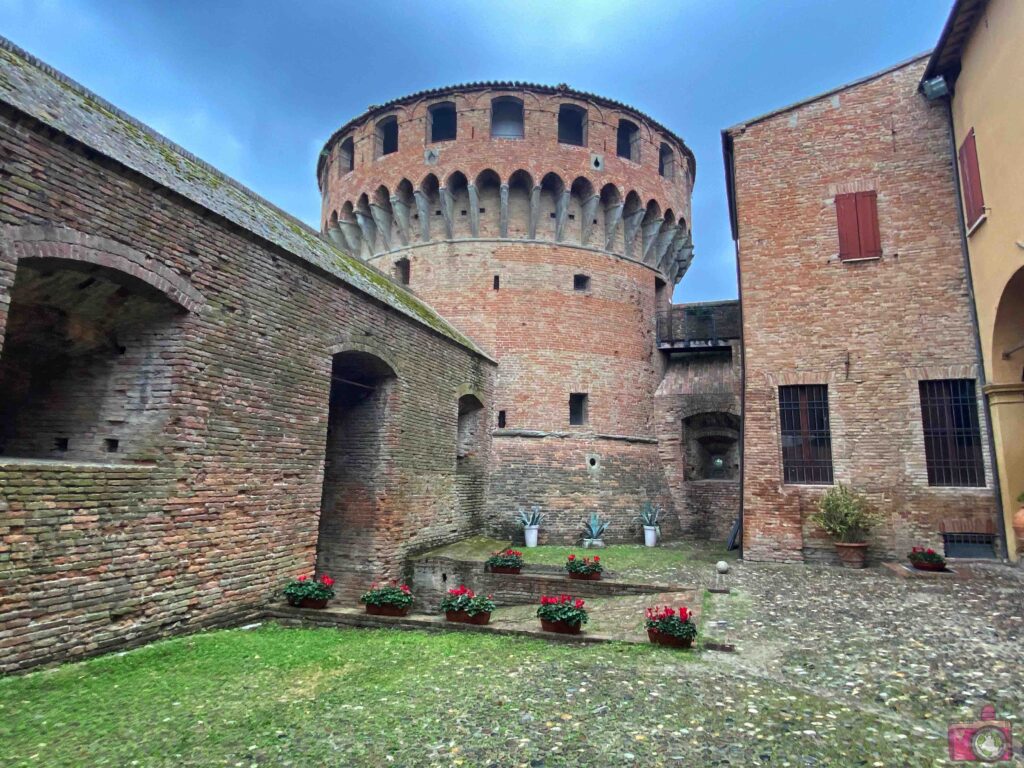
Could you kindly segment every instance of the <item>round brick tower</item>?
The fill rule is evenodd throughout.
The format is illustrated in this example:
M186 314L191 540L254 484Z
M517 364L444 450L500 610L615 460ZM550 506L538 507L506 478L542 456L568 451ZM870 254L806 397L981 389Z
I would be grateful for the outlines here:
M565 88L513 83L483 83L435 89L375 106L337 131L327 142L318 165L323 231L338 245L404 283L499 361L494 401L484 404L493 436L485 529L496 536L510 534L516 508L540 505L547 514L540 541L563 542L579 539L583 518L593 511L613 520L608 540L636 540L634 520L644 499L673 510L655 439L654 396L664 365L655 343L655 314L670 305L672 288L685 272L691 256L690 202L695 170L694 156L681 139L637 110L611 100ZM670 513L665 533L671 534L678 521Z

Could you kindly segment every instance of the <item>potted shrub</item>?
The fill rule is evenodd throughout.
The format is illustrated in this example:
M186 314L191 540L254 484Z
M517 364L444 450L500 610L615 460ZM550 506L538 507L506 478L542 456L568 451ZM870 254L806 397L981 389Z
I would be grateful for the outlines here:
M449 590L441 602L440 609L445 613L447 621L451 622L484 625L489 623L491 613L496 607L490 596L478 596L463 584L459 587Z
M657 505L653 504L649 501L645 501L642 506L638 519L643 529L645 546L650 547L656 546L660 533L660 520L662 513L662 509Z
M537 546L539 530L540 525L544 518L539 506L533 506L531 512L527 513L522 509L518 510L519 518L519 523L523 528L524 532L525 544L527 548L533 548Z
M579 634L583 624L588 622L588 614L584 607L585 603L583 599L576 599L568 595L563 594L558 596L542 596L540 605L537 610L537 615L540 619L542 628L545 631L567 634Z
M923 571L942 571L946 570L946 562L943 556L938 554L933 548L925 548L914 546L908 556L908 558L914 568Z
M407 584L399 584L396 580L383 585L376 583L372 584L370 589L360 597L360 602L364 603L368 614L391 616L406 616L415 598Z
M596 556L592 559L585 557L581 559L577 558L574 554L569 554L564 567L568 573L570 578L580 580L600 580L603 571L603 567L598 556Z
M818 511L810 518L835 539L837 552L843 565L850 568L865 568L867 544L866 540L868 532L877 524L878 518L869 508L863 497L841 484L828 490L820 500Z
M646 608L645 626L651 643L681 648L689 648L697 635L697 628L692 618L692 614L686 606L680 606L678 612L669 606Z
M317 579L313 579L306 575L302 575L289 582L283 592L288 603L293 606L306 608L321 609L325 608L329 600L334 597L333 585L334 581L330 576L323 574Z
M523 565L523 560L521 551L510 549L500 550L492 554L485 563L486 568L492 573L513 574L519 574Z
M610 521L602 521L596 512L592 512L589 518L584 523L583 544L585 548L604 548L604 543L602 539L603 533L607 530L610 525Z

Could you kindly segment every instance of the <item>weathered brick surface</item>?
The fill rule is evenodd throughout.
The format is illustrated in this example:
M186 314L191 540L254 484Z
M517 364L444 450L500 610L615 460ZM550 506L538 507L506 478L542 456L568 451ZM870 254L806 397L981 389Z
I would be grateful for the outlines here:
M366 466L365 484L375 490L371 503L347 519L370 543L364 562L337 564L343 590L356 592L371 571L375 577L398 576L407 554L464 536L482 511L459 506L456 478L458 398L467 390L490 402L493 365L465 347L353 289L328 273L9 108L0 112L0 224L0 338L4 335L19 263L32 242L32 255L128 270L183 305L172 353L159 359L169 389L165 415L144 456L132 450L117 457L121 464L0 458L0 672L131 645L183 629L234 622L259 609L291 574L314 568L322 488L332 353L348 349L368 350L385 360L396 372L396 384L380 429L388 450Z
M940 546L939 525L946 518L994 514L991 465L985 442L986 488L934 488L927 481L918 387L921 378L976 378L977 366L957 221L949 138L942 104L929 104L917 90L923 59L801 105L730 130L735 152L735 180L746 374L744 441L744 557L756 559L834 558L829 540L808 521L824 488L783 484L778 409L778 386L799 383L828 385L835 479L861 489L884 515L885 523L871 538L872 554L900 556L912 545ZM879 260L840 263L834 195L859 190L876 190L883 255Z

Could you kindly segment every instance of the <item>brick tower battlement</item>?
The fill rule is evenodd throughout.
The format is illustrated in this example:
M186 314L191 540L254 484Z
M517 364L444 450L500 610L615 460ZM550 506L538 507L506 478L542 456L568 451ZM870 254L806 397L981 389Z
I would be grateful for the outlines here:
M541 505L548 513L541 539L566 541L577 537L582 518L593 510L613 520L611 539L632 539L632 523L644 499L674 509L658 458L653 399L666 366L655 340L656 316L670 305L672 286L683 276L691 260L690 202L695 172L694 156L678 136L637 110L601 97L568 89L515 83L481 83L422 92L372 108L337 131L325 145L318 168L323 232L336 244L403 282L500 362L493 402L484 404L493 438L486 493L476 486L459 491L486 495L484 528L495 534L508 534L516 506Z

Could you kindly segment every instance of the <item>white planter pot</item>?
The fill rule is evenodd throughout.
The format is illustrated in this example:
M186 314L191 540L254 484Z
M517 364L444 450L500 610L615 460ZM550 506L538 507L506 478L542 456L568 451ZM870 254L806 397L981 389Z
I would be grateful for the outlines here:
M655 547L657 543L657 526L643 526L644 532L644 542L646 547Z
M584 538L583 540L584 548L604 548L604 543L602 539L592 539Z
M524 526L525 544L527 548L536 548L538 541L539 526Z

